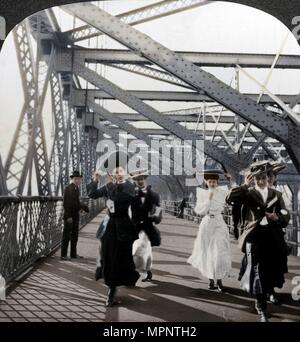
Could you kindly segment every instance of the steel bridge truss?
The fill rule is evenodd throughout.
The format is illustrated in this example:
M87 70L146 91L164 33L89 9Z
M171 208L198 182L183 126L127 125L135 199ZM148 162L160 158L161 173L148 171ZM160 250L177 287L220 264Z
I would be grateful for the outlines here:
M88 183L96 166L98 140L106 133L115 141L119 130L125 131L149 145L152 138L160 138L190 140L195 148L196 139L203 139L207 162L216 167L223 166L227 171L237 174L251 162L254 155L265 154L274 159L281 158L293 171L289 179L295 178L300 170L300 147L299 120L293 109L300 101L298 96L274 96L268 92L266 85L262 85L263 94L240 94L237 79L234 85L226 85L198 65L236 67L239 73L246 67L267 67L274 57L270 55L255 56L251 55L215 54L177 53L170 50L131 26L208 4L208 1L162 1L114 17L100 8L89 3L66 5L61 8L87 24L67 32L61 32L53 11L47 10L34 15L17 26L13 32L24 93L24 103L5 165L0 157L0 194L17 194L30 195L36 190L39 195L60 195L68 182L70 172L78 168L84 175L84 184ZM94 64L104 65L184 88L185 92L156 92L126 91L92 68ZM80 41L97 37L104 34L119 42L129 49L112 51L89 49L84 49L73 44ZM196 108L162 113L144 101L180 101L190 101L202 103ZM54 128L51 143L46 140L43 119L43 107L48 87L51 93ZM99 103L100 99L118 100L136 112L134 113L112 113ZM181 197L184 191L183 180L179 177L158 178L157 182L170 192L175 188ZM277 56L274 67L299 68L300 60L294 56ZM159 129L139 128L134 124L140 121L151 122L158 125ZM36 41L37 53L33 55L32 38ZM93 125L86 117L93 115ZM51 144L51 150L46 148Z

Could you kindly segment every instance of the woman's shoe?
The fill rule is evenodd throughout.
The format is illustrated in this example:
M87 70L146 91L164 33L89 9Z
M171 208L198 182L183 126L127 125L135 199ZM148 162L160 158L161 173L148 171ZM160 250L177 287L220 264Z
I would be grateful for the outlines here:
M110 287L108 293L105 305L106 307L110 307L114 305L116 302L115 298L113 297L115 297L116 289L115 287Z
M262 311L260 315L259 321L262 322L269 322L268 315L265 311Z
M255 309L257 313L257 314L261 315L262 313L261 303L257 300L255 302Z
M214 290L215 289L214 280L213 279L209 279L209 283L208 288L210 290Z
M217 288L219 292L225 292L225 289L222 283L222 280L217 280Z
M145 278L141 281L144 282L151 281L152 279L152 272L151 271L147 271L147 275L146 278Z

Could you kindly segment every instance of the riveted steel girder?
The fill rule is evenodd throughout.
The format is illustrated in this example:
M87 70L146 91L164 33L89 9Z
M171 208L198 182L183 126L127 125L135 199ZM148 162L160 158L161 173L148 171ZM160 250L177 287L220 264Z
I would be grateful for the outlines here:
M55 195L58 195L60 190L62 192L64 188L69 182L68 148L69 144L69 131L66 125L70 124L69 123L68 112L68 104L63 102L62 95L62 89L60 77L59 73L53 72L51 76L50 85L51 83L52 106L52 110L54 118L55 125L54 140L54 144L51 155L50 162L50 169L53 187L52 187L55 191Z
M235 68L237 64L244 68L269 68L274 61L275 55L271 54L239 53L206 52L176 51L177 54L198 66L205 67L231 67ZM152 62L141 56L135 54L129 50L107 49L87 49L78 47L75 52L75 56L82 54L85 56L87 62L92 63L119 64L150 65L153 63ZM287 69L300 69L300 55L280 55L274 68Z
M155 109L142 101L127 91L125 91L90 69L79 63L75 62L74 65L74 73L100 88L139 113L171 132L176 136L184 141L191 140L195 148L197 148L196 143L196 136L190 131L179 125L173 120L163 115ZM227 168L234 167L237 169L245 168L246 164L236 158L232 155L227 155L222 151L209 144L205 144L204 149L205 153L221 163Z
M130 49L148 59L192 86L198 90L204 90L209 96L222 105L260 128L267 134L283 142L290 154L297 168L300 170L300 127L293 122L288 118L283 118L276 114L267 110L262 106L258 104L221 81L209 73L199 68L193 64L149 37L102 10L88 3L65 5L63 9L72 14L116 40Z
M117 15L118 18L130 25L135 25L147 22L170 15L177 13L200 6L206 5L210 3L209 1L201 0L164 0L146 6ZM66 32L65 33L73 43L82 40L89 39L101 35L99 31L92 27L88 25L84 25L82 26Z
M94 112L99 114L103 118L110 121L110 122L118 127L117 129L110 128L109 132L106 132L110 135L115 139L119 140L118 132L121 130L133 135L134 137L143 141L150 147L152 143L151 137L147 134L121 119L101 106L95 103L94 100L87 100L87 104ZM171 160L176 164L176 160L173 160L168 154L164 154L164 151L162 150L163 157L167 158ZM94 126L104 131L104 129L101 123L98 124L101 126ZM95 122L100 121L96 119ZM188 171L195 171L192 169Z
M49 175L49 169L46 150L44 130L42 116L42 111L47 89L47 85L52 63L42 78L40 71L39 46L37 53L37 60L35 64L34 60L28 26L28 20L21 22L14 30L13 33L22 83L25 100L5 165L5 172L7 181L8 189L11 194L23 194L26 180L29 176L29 182L28 193L31 194L31 172L33 161L35 165L37 180L37 187L40 195L49 195L51 190ZM50 61L53 61L53 54L51 54Z
M132 94L142 100L151 101L163 101L186 102L202 102L204 101L208 103L215 101L209 97L202 91L199 93L195 92L175 91L160 91L138 90L131 90ZM113 99L113 97L105 92L100 90L91 90L82 89L74 91L74 100L77 106L81 106L84 104L86 93L98 99ZM290 103L294 99L294 95L277 95L286 103ZM263 95L260 102L263 104L270 104L275 102L267 95ZM254 100L258 97L259 94L244 94Z

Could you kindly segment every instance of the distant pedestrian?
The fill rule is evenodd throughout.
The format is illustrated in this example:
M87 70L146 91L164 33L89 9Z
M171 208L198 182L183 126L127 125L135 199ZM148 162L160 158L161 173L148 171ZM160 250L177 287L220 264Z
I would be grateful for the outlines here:
M177 216L177 218L183 218L184 216L184 210L187 206L187 198L183 198L183 199L179 205L179 212Z
M72 182L65 188L64 193L63 199L64 215L64 225L61 246L61 260L71 260L68 256L68 247L70 241L70 257L76 259L81 258L77 253L77 246L79 230L79 214L82 209L86 212L89 212L89 207L80 201L80 196L79 187L81 180L82 176L76 169L70 177Z

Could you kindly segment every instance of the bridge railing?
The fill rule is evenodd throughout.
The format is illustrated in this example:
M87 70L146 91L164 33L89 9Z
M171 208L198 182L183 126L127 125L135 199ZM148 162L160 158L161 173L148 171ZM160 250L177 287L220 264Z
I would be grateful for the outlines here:
M182 218L195 222L199 224L202 220L203 216L196 214L193 209L194 209L195 203L193 202L186 202L186 207L183 209ZM175 216L179 216L181 212L180 207L180 201L170 201L162 200L162 206L166 212L171 214ZM231 207L229 206L225 206L224 209L223 213L223 217L231 232L232 229L233 231L233 222L231 212Z
M291 220L289 225L284 229L286 233L285 235L286 241L291 248L291 253L294 255L299 255L300 249L300 212L290 212L291 216ZM193 210L195 203L193 202L186 202L186 207L183 209L182 218L195 222L199 224L202 220L203 216L196 214ZM181 201L170 201L162 200L161 204L165 211L170 214L175 216L179 216L181 212L180 205ZM228 226L230 233L233 233L233 227L232 210L231 206L225 205L223 215L224 220Z
M0 196L0 273L5 278L7 283L17 277L30 267L40 258L48 255L60 245L62 234L63 224L63 206L61 197L8 197ZM80 227L84 226L98 214L105 207L105 203L101 199L97 201L89 199L82 199L89 207L90 213L81 215L80 223Z

